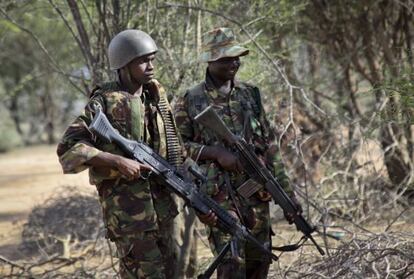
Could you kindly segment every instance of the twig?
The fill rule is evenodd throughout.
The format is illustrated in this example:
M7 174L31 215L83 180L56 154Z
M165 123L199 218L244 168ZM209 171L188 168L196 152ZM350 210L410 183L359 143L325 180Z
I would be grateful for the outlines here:
M399 215L395 217L389 225L385 228L384 232L387 232L398 219L409 209L408 207L406 208L398 214Z
M51 56L49 52L37 36L32 32L28 29L23 26L10 17L4 9L0 7L0 13L11 23L17 27L24 32L30 35L34 40L40 48L50 62L55 71L61 74L65 77L66 77L70 84L80 92L83 94L85 94L83 90L79 87L69 78L68 77L69 75L62 70L62 69L52 56Z

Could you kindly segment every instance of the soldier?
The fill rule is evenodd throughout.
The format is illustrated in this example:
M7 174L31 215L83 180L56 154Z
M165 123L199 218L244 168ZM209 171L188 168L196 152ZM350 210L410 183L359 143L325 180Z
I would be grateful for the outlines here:
M108 50L110 68L117 71L118 80L99 86L93 90L90 99L83 112L66 130L62 139L58 146L57 151L64 173L76 173L89 168L90 183L96 185L103 211L103 217L107 230L107 235L116 245L120 260L120 274L122 278L172 278L177 257L172 240L172 222L177 213L177 207L170 194L166 189L151 177L147 178L150 167L124 157L122 151L115 145L102 142L94 137L88 129L90 123L98 109L104 112L112 124L124 137L145 142L175 166L182 160L180 146L170 107L166 99L166 92L154 78L154 58L158 49L152 38L141 30L125 30L116 35L110 43Z
M262 106L259 89L253 85L235 80L236 74L241 64L240 57L248 54L249 50L237 44L232 31L227 28L217 28L203 35L203 50L200 61L208 63L205 80L187 91L183 97L177 102L176 113L177 124L189 156L200 164L207 171L208 181L204 186L203 190L250 229L255 237L268 247L271 247L271 237L273 233L271 227L269 209L270 194L262 189L247 199L237 195L236 189L248 179L244 173L240 162L230 149L226 149L223 143L218 141L213 134L194 121L194 117L209 105L213 105L216 112L234 134L242 136L255 146L255 152L267 167L272 170L284 187L286 192L291 195L299 210L300 206L294 196L275 144L275 136L270 128ZM239 243L238 255L228 255L224 262L218 267L217 274L218 278L267 278L270 260L254 247L248 243ZM209 224L208 233L211 248L215 256L231 238L214 227L216 217L211 213L206 215L199 216L202 222Z

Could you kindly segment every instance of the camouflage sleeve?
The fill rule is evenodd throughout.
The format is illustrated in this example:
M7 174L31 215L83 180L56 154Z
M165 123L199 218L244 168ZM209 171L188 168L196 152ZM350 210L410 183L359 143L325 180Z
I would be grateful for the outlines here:
M175 117L176 122L179 133L180 132L182 140L183 140L187 155L189 157L195 161L198 161L199 155L203 147L203 145L194 141L196 137L197 132L195 127L196 127L191 119L187 110L188 107L186 99L186 95L179 97L174 107Z
M66 130L57 148L57 154L64 173L78 173L90 167L84 163L100 153L101 151L93 146L95 142L92 133L87 129L92 120L97 108L102 107L103 101L98 98L95 98L90 100L81 115L78 116Z
M263 136L264 136L265 144L267 147L264 156L266 163L273 171L274 176L279 180L287 194L292 194L293 192L289 179L286 173L279 148L277 142L275 130L271 127L263 107L261 103L259 104L260 109L259 120ZM258 97L260 95L258 87L254 89L258 92ZM260 96L259 99L260 103L261 101Z

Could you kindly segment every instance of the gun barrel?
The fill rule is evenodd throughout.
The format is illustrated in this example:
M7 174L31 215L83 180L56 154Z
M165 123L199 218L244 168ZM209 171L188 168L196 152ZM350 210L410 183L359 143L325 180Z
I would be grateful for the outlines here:
M212 106L209 106L196 116L195 117L195 121L211 130L215 132L216 135L230 144L234 144L237 140L237 138L227 127L222 120L217 114L214 110Z

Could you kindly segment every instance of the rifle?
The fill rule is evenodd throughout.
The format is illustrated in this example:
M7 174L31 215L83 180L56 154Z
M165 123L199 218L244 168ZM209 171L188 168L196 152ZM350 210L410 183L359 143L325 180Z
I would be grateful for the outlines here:
M278 260L278 257L260 243L249 231L246 227L239 223L237 219L231 215L225 210L215 201L200 191L182 174L173 166L144 143L127 139L121 135L110 123L104 113L99 109L89 127L90 131L104 141L115 144L122 149L125 154L132 159L138 161L139 163L149 165L152 169L152 173L166 185L168 189L176 194L185 201L186 204L202 214L207 214L211 210L217 216L217 227L226 233L230 233L235 238L249 241L273 260ZM189 171L199 179L205 179L200 173L200 171L191 166ZM219 260L214 262L215 266L210 270L208 275L203 275L203 278L209 278L217 265L219 264Z
M311 235L316 229L307 222L301 214L297 214L297 208L290 198L283 189L280 183L260 161L250 145L244 139L233 134L210 105L195 117L195 121L212 131L219 138L237 150L241 162L245 171L250 178L236 190L241 195L247 198L259 190L264 187L271 195L275 203L279 205L285 213L292 216L297 229L303 233L305 242L309 238L322 256L325 253Z

